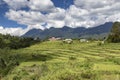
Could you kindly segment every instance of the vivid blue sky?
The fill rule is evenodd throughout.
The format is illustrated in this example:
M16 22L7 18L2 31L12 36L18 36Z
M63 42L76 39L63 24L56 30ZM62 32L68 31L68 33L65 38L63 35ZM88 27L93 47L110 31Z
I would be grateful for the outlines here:
M103 24L107 22L111 22L120 21L120 0L80 0L0 0L0 33L5 34L18 35L18 36L22 35L31 29L35 28L40 29L50 28L51 27L60 28L64 26L67 26L72 28L81 27L94 27Z

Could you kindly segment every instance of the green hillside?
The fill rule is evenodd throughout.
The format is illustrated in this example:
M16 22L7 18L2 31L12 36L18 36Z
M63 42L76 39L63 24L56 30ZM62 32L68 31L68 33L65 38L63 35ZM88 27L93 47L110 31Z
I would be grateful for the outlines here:
M14 50L7 52L10 54L14 55L14 60L15 60L19 62L19 65L14 66L5 77L2 78L2 80L120 80L120 43L112 43L100 45L98 43L100 42L95 42L81 43L78 41L74 41L73 44L66 44L61 41L57 41L53 42L47 41L48 42L43 42L24 49Z

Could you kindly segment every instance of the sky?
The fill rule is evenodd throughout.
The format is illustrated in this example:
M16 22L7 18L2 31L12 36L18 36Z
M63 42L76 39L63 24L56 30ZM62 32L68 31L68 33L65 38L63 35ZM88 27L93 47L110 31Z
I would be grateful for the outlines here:
M111 22L120 21L120 0L0 0L0 33L5 34L9 34L17 36L20 36L24 34L28 31L34 28L43 30L47 28L47 29L51 27L60 28L66 26L73 28L80 27L84 27L88 28L91 27L95 27L103 24L107 22Z

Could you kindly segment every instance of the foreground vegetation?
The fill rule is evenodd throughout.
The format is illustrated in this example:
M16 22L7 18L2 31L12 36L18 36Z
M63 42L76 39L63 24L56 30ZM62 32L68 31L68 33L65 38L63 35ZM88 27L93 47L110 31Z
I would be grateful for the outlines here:
M0 63L1 63L0 68L0 72L2 80L120 80L120 43L113 43L99 44L99 42L95 42L81 43L80 42L76 40L71 44L66 44L61 41L53 41L55 42L48 41L40 43L37 44L27 48L15 50L10 50L8 49L4 50L0 50L0 55L3 55Z

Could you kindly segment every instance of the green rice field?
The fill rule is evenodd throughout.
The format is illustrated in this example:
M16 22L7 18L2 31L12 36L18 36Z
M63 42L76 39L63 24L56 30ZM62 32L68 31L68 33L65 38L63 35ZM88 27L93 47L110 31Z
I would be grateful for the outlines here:
M23 57L21 60L20 64L12 69L2 80L120 80L120 43L111 43L99 44L99 42L98 41L88 42L84 42L82 43L76 40L72 44L68 44L64 43L61 41L48 41L40 43L37 44L27 48L15 50L10 51L15 54L22 55Z

